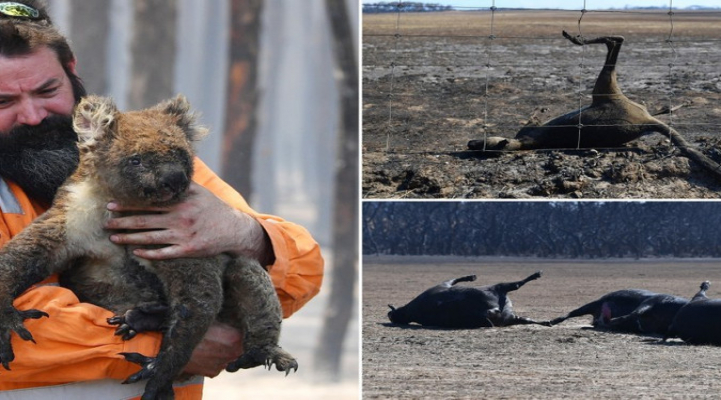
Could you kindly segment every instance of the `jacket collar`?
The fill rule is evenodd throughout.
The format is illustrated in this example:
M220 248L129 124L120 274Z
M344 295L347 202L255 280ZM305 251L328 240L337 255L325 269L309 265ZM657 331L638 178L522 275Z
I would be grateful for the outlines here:
M11 214L24 214L23 210L20 204L10 188L3 178L0 177L0 209L2 213Z

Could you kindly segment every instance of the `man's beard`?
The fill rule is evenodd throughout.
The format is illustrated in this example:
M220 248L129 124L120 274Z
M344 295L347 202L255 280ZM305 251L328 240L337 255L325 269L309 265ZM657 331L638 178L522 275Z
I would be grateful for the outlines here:
M47 206L51 203L60 185L74 172L78 164L77 136L72 127L72 120L70 116L51 116L42 121L38 126L19 126L7 132L0 132L0 176L16 183L24 190L29 197Z

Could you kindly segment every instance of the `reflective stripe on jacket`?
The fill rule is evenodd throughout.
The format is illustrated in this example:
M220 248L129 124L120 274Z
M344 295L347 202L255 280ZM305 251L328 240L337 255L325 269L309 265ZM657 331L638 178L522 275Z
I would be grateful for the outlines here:
M139 399L145 389L145 382L139 382L132 384L119 384L117 380L105 379L101 380L78 382L26 389L9 390L0 392L0 400L28 400L49 399L60 400L64 399L83 400L124 400ZM195 377L188 381L174 384L175 400L190 400L202 398L203 377Z

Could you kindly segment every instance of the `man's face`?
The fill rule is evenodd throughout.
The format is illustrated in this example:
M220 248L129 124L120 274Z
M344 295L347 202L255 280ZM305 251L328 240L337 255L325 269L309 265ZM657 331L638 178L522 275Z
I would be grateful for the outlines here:
M0 176L13 181L22 187L30 197L47 204L51 202L58 188L73 171L78 164L77 136L73 130L71 115L74 105L74 97L71 83L53 51L47 48L42 48L27 56L11 57L0 56ZM74 74L74 64L68 67Z
M37 125L47 117L55 115L71 115L74 104L74 99L71 82L61 65L55 53L47 47L42 47L28 55L11 57L0 56L0 135L8 132L13 128L24 125L29 126ZM74 72L74 64L69 67Z

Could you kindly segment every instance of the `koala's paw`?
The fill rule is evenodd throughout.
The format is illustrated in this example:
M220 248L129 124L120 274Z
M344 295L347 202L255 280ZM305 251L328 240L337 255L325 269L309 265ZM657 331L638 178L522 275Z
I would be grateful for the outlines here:
M24 311L19 311L10 305L0 312L0 362L6 370L10 370L9 365L14 359L14 354L11 343L11 332L15 332L23 340L35 342L32 335L25 327L23 323L24 319L38 319L44 316L48 317L49 315L43 311L32 309Z
M156 303L152 303L139 306L127 311L121 317L120 315L109 318L107 322L112 325L118 325L114 335L122 336L123 340L129 340L136 336L138 332L155 331L160 331L163 329L169 309L166 305Z
M287 376L292 370L297 371L298 367L298 363L291 355L278 347L269 351L266 350L252 349L247 351L236 360L226 366L226 371L230 372L234 372L240 369L247 369L256 367L262 365L269 369L275 364L278 371L285 371Z
M143 380L151 378L155 375L157 360L155 357L150 357L144 356L138 353L124 353L118 353L125 357L126 361L138 364L142 367L141 370L131 375L122 382L124 384L134 383Z
M175 398L172 384L173 382L173 377L164 378L162 373L158 371L158 365L164 362L158 357L150 357L144 356L138 353L120 353L128 361L141 365L141 370L136 373L131 375L121 383L128 384L138 382L142 380L148 380L143 394L140 400L171 400Z
M273 356L273 357L266 360L266 365L269 371L274 363L277 370L283 372L281 371L285 371L286 377L293 369L293 372L297 372L298 364L296 360L288 353L279 348L278 349Z

